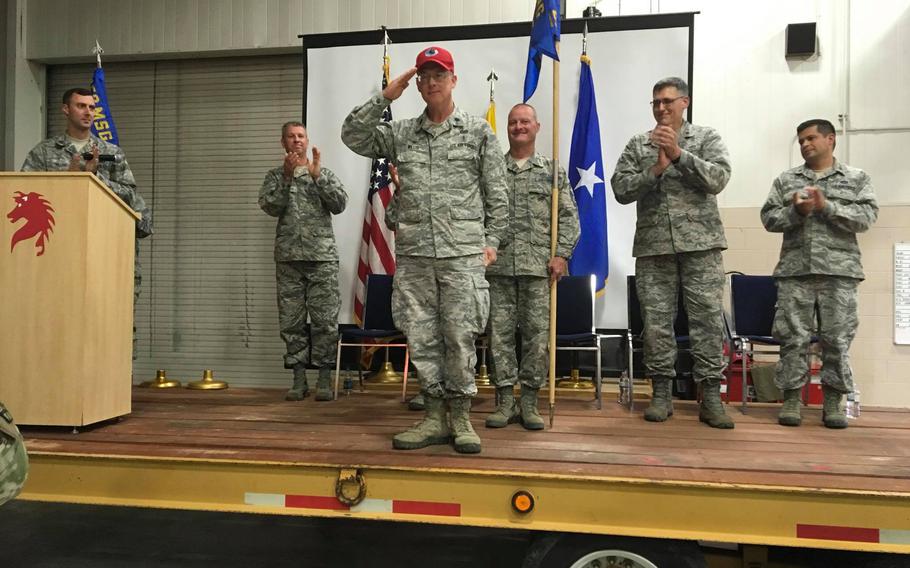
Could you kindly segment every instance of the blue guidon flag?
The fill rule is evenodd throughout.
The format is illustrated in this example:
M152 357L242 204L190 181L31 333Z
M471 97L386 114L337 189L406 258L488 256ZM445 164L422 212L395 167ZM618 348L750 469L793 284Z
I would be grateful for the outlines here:
M94 135L103 140L112 144L119 145L119 139L113 117L110 111L106 90L104 69L99 65L94 72L92 82L92 89L96 106L91 130Z
M524 102L528 101L534 93L538 83L543 54L558 62L559 59L556 43L560 40L560 9L559 0L536 0L530 38L528 60L524 84Z

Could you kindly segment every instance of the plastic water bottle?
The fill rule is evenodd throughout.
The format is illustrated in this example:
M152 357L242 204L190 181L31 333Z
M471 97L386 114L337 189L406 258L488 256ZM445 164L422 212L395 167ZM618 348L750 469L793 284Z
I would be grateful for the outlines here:
M343 390L345 395L349 395L352 393L353 385L353 379L349 376L345 376L343 383Z
M847 418L855 419L860 417L861 412L860 391L856 389L852 392L847 394L846 411Z

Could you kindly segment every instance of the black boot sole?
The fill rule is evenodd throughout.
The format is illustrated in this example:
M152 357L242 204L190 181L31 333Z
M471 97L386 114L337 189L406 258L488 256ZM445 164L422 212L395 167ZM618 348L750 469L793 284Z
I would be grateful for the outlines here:
M481 452L481 444L468 443L470 444L454 444L454 448L456 452L464 454L477 454Z
M710 420L699 414L699 420L704 423L713 428L722 429L735 429L735 423L725 423L711 424Z
M393 439L393 448L400 450L410 450L421 449L433 445L447 445L452 441L451 436L446 436L442 437L435 437L429 438L421 442L403 442Z
M498 429L499 428L503 428L511 424L516 423L520 421L520 416L512 416L507 422L503 423L498 422L492 423L487 420L485 422L485 427L490 428Z

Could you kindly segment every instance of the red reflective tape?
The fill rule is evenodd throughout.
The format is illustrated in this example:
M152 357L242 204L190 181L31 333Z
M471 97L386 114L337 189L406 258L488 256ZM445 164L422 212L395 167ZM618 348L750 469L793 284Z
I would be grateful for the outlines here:
M350 510L349 506L342 503L335 497L314 496L300 495L285 495L285 506L291 508L325 509L330 510Z
M456 503L443 503L437 502L415 501L393 500L392 507L393 513L444 516L448 516L457 517L461 516L461 511L460 504Z
M837 526L819 525L797 524L797 538L859 542L874 543L880 543L880 533L879 529L849 527Z

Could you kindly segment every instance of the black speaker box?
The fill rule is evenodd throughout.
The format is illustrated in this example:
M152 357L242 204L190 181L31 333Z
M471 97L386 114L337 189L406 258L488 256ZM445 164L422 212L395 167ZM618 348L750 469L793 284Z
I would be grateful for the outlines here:
M804 23L788 24L786 30L786 57L800 57L811 56L816 53L816 23Z

